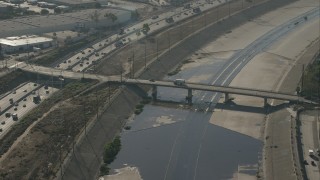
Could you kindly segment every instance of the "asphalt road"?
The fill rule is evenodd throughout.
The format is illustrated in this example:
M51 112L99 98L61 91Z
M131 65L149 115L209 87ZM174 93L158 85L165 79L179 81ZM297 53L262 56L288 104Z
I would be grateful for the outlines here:
M149 70L143 73L140 78L147 79L160 79L166 73L166 69L172 68L179 62L193 52L194 49L197 49L208 42L229 30L245 22L250 18L256 17L277 7L282 6L293 1L281 1L271 0L271 3L264 4L252 9L250 9L245 13L232 17L229 19L218 25L213 26L193 37L188 39L179 46L172 49L172 53L168 53L158 59L160 60L151 65ZM203 117L189 117L187 120L188 122L178 137L176 145L173 149L172 154L172 161L169 162L166 175L166 179L196 179L202 173L196 173L202 168L207 170L211 167L202 167L198 160L204 161L205 157L201 157L201 144L203 137L208 138L202 135L208 124L207 120ZM108 127L108 122L102 122L102 121L93 126L87 136L90 141L84 141L79 148L77 148L75 155L71 160L65 175L66 178L71 179L87 179L94 176L94 168L98 168L100 164L93 153L89 153L93 151L98 154L102 154L102 150L99 148L103 147L105 140L101 126L105 126ZM123 115L128 112L123 105L128 103L134 101L133 96L126 94L113 102L124 110L120 112L116 108L106 112L103 117L119 121L121 117L115 114L117 112ZM190 148L190 144L194 144L194 148ZM198 118L201 121L194 121ZM213 36L211 32L215 32ZM225 79L221 79L222 83ZM201 133L195 133L195 131L199 132ZM189 136L194 135L193 138Z
M4 98L0 99L0 103L3 107L5 111L1 112L0 115L0 129L2 129L2 132L0 132L0 138L2 138L10 129L13 125L19 121L20 120L14 121L11 117L7 118L4 114L9 113L11 114L15 113L18 115L18 119L20 119L38 105L33 102L33 96L36 95L40 95L40 103L44 100L51 96L52 94L58 90L58 89L50 87L47 88L49 89L45 89L44 86L39 87L39 84L35 83L29 82L18 87L6 96ZM13 104L10 104L8 100L12 98L13 100ZM50 93L46 93L47 90Z
M143 24L148 24L150 28L149 34L157 32L172 25L173 24L184 20L190 17L197 15L197 13L193 12L193 8L199 7L201 11L205 11L215 7L222 4L227 1L219 1L209 2L202 0L195 3L191 3L190 9L186 9L183 7L179 7L171 11L166 12L160 15L155 18L150 18L137 23L131 26L124 28L124 34L115 34L94 44L91 49L92 50L94 49L95 53L90 53L82 54L82 52L79 52L64 62L60 63L57 67L59 69L64 69L62 70L71 69L77 72L83 71L92 65L99 61L108 54L109 54L119 48L115 44L120 41L124 44L123 45L130 43L132 41L136 41L145 37L146 37L146 34L142 33ZM171 23L166 22L167 17L173 17L173 22ZM86 58L87 61L83 62L81 57ZM97 57L96 52L98 55Z

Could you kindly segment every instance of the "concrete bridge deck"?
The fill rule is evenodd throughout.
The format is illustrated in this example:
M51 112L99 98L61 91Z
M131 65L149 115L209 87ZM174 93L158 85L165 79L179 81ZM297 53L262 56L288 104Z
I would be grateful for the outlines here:
M113 82L127 84L145 85L149 85L153 87L153 91L152 91L154 99L156 99L157 93L157 86L176 88L187 89L188 93L187 99L191 104L192 100L192 90L198 90L216 92L225 93L225 101L229 101L229 94L233 94L258 97L264 98L265 102L265 105L267 105L267 99L273 99L304 103L315 104L315 103L311 101L298 96L293 94L289 94L271 91L262 90L254 89L250 89L235 87L231 87L211 85L206 84L190 83L187 82L183 85L176 85L171 81L154 81L139 79L123 79L119 76L105 76L101 75L84 73L80 72L64 71L52 68L40 66L36 66L22 63L16 67L24 71L50 76L60 77L72 79L79 79L83 78L99 80L101 82Z

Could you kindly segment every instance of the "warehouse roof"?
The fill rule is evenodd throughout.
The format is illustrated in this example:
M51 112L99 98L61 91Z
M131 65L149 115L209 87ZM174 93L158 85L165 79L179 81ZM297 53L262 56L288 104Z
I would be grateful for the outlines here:
M9 37L1 39L0 40L0 44L11 46L18 46L31 44L35 44L47 42L50 42L54 39L44 37L40 37L35 35L28 35L30 36L25 35L24 36L14 37Z

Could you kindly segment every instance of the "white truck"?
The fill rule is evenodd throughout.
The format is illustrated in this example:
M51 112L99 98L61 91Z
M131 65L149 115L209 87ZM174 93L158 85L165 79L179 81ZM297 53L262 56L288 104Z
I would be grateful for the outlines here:
M172 82L176 85L179 86L184 86L185 84L185 79L176 79Z

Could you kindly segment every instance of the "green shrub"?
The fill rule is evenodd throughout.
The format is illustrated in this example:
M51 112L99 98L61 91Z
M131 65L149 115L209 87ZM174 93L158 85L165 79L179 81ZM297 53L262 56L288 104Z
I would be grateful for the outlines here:
M113 140L114 141L108 144L107 145L105 149L104 158L104 162L105 164L109 164L113 161L120 150L121 148L121 141L119 136L118 136Z

